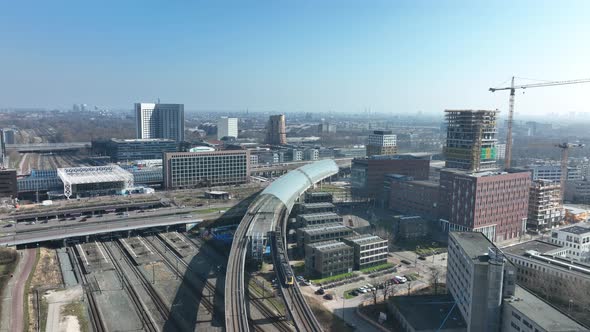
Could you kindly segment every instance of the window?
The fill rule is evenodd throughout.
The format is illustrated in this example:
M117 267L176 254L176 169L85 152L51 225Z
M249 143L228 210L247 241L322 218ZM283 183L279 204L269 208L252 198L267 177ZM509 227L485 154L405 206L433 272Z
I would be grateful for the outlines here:
M516 331L520 331L520 327L516 324L513 322L511 322L511 324L512 328Z
M512 316L516 318L520 321L521 320L521 316L517 314L517 313L513 311L512 314Z

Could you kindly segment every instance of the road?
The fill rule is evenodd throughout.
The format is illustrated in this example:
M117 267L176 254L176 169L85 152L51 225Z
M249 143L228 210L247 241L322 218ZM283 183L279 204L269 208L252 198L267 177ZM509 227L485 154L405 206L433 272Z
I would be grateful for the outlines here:
M0 325L1 327L1 331L23 331L24 327L23 311L24 309L24 294L26 282L34 266L36 254L36 249L27 249L19 251L19 261L14 272L14 276L5 287L3 303L2 321Z
M128 217L123 216L111 215L105 216L100 218L94 217L85 222L80 222L76 220L69 220L60 222L56 220L43 224L38 223L34 225L21 224L10 227L12 232L0 237L0 245L4 246L9 245L27 243L39 242L70 237L82 236L90 234L139 228L143 228L166 224L172 225L177 224L188 223L192 220L200 220L215 219L222 215L222 211L217 211L209 212L207 207L199 210L193 209L169 209L161 211L156 211L140 213L130 212Z

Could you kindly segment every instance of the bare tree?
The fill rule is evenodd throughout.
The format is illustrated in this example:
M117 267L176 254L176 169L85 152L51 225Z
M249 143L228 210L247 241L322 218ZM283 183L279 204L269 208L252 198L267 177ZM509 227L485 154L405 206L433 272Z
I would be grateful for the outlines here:
M391 294L390 294L393 290L393 286L389 283L385 283L384 282L382 291L383 293L383 299L384 303L386 301L388 296L391 296Z
M429 283L434 289L434 294L437 295L438 293L438 289L439 279L441 276L441 272L435 267L430 267L430 274Z
M372 296L373 296L374 303L376 306L377 302L377 298L378 292L377 287L376 289L375 287L371 289Z

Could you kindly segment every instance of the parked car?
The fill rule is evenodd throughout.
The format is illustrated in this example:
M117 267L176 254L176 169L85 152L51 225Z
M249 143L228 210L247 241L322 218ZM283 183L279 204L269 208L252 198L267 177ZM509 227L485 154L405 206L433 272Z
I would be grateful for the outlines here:
M323 295L324 299L329 300L333 300L334 296L333 298L333 295L328 293L329 294L325 294L324 297Z
M426 260L426 257L422 255L421 255L417 258L421 260Z
M314 292L318 295L323 295L325 292L326 291L322 288L320 288Z
M407 265L411 265L411 262L407 260L403 259L405 260L401 260L402 263Z

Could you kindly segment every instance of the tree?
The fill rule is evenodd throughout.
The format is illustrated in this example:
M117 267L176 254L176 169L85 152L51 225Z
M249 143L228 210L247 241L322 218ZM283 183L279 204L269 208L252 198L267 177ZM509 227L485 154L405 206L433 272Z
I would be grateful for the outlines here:
M376 306L377 302L377 298L378 292L377 287L376 289L375 287L371 289L371 292L373 296L374 303Z

